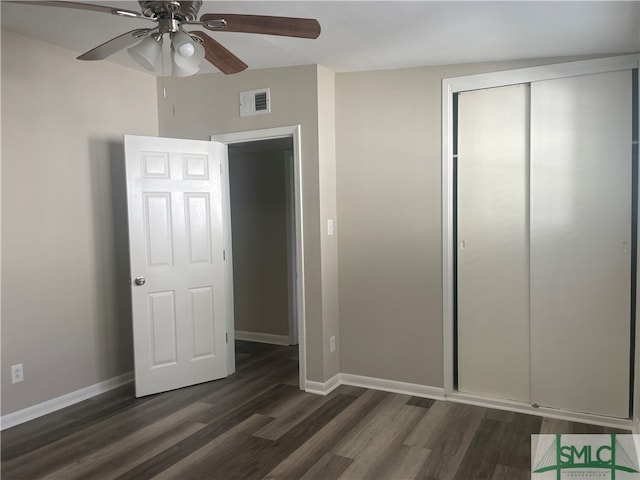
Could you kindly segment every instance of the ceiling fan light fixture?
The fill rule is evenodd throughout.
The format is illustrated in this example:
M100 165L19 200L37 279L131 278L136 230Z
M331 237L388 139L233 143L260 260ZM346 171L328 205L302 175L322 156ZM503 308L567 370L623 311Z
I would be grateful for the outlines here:
M182 77L186 77L197 74L200 69L199 64L193 65L192 66L186 65L181 65L176 62L176 58L179 55L173 55L172 66L172 76L181 78Z
M200 66L205 57L205 49L200 43L193 39L187 34L182 34L188 38L186 42L182 36L178 37L180 41L176 42L176 35L172 42L172 58L173 64L183 71L192 71ZM183 53L187 53L189 55L184 55Z
M171 35L171 45L175 51L179 52L183 57L190 57L193 53L193 39L188 35L184 32L178 31ZM187 52L191 51L190 56Z
M183 57L188 57L186 58L192 57L195 52L195 48L192 43L185 43L180 46L180 47L178 51L179 55Z
M172 47L181 57L185 58L189 58L193 56L196 52L196 45L200 45L192 39L190 35L182 31L177 31L172 36Z
M155 71L157 63L162 51L162 35L153 35L144 39L136 45L127 50L129 54L136 62L149 71Z

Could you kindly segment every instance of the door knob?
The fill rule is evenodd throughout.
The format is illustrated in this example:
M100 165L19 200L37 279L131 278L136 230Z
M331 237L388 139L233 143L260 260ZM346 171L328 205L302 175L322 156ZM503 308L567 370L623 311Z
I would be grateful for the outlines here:
M145 284L146 283L146 279L144 277L138 276L140 277L136 277L134 281L137 286L141 286Z

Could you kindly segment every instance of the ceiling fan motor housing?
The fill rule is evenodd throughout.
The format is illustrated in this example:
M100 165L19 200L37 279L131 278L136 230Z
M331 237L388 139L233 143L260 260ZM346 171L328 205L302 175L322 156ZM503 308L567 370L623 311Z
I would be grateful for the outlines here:
M202 0L182 1L148 1L140 0L139 3L143 14L147 17L161 19L173 18L182 21L195 21L202 4Z

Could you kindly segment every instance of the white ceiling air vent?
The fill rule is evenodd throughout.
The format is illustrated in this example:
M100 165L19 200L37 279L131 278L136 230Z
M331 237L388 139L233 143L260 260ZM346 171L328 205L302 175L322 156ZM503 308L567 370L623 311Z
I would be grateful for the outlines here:
M270 113L270 92L268 88L243 92L240 93L240 115L241 117L245 116Z

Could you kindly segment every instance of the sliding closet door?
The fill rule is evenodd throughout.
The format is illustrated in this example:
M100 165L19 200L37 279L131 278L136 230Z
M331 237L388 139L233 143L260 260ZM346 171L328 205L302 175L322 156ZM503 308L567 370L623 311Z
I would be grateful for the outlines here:
M632 87L630 70L536 82L531 85L531 256L532 402L545 406L617 417L627 417L629 413L631 233L631 145Z
M459 93L457 184L458 220L457 275L458 390L464 392L529 402L529 272L528 225L528 142L529 93L527 85L520 85Z

